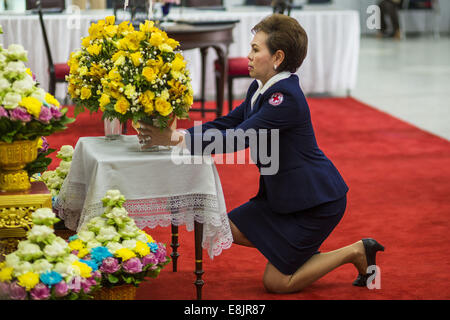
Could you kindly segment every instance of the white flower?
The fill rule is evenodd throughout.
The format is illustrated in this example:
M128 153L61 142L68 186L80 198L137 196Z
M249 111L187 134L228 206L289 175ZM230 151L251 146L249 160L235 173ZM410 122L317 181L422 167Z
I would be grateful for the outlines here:
M19 263L21 259L20 258L17 254L17 251L14 252L5 256L5 266L8 267L13 267Z
M128 214L125 208L121 207L114 207L106 213L105 212L105 216L116 221L116 223L120 224L122 219L124 219L128 218Z
M43 250L46 257L50 259L55 259L64 255L68 253L69 249L68 244L65 242L61 243L60 241L54 241L53 243L45 246L44 250Z
M19 242L17 251L16 251L18 256L22 259L27 261L41 257L43 254L38 244L32 243L28 240L23 241ZM38 226L34 226L33 229L37 227L40 227Z
M107 198L113 201L117 201L121 199L122 195L120 191L115 189L113 190L108 190L106 193L105 198Z
M18 106L19 102L22 100L22 96L18 93L14 92L8 92L4 97L2 103L6 109L12 109Z
M56 263L53 269L54 271L59 273L63 278L65 278L70 275L70 269L72 262L58 262L60 263Z
M127 248L131 250L134 250L136 247L136 240L126 240L122 241L122 243L123 247Z
M53 264L52 264L48 261L45 259L38 259L32 264L33 272L37 273L38 274L44 273L48 271L52 271L53 267Z
M17 74L21 74L26 72L26 68L23 62L21 61L11 61L7 63L4 70L5 72L5 74L13 73Z
M102 243L94 239L89 241L88 241L86 245L86 247L89 251L90 250L93 248L97 247L102 246Z
M47 224L44 222L52 222L56 217L55 213L49 208L40 208L38 209L32 213L32 219L35 224Z
M69 171L71 166L71 162L69 161L61 161L60 164L56 170L56 171L59 175L60 176L64 178L66 177Z
M118 232L122 237L127 238L133 238L137 237L140 233L139 232L140 229L135 226L134 223L128 223L130 224L126 224L124 227L120 228ZM132 219L130 222L132 221L135 222Z
M147 236L143 233L138 233L140 234L136 236L135 239L136 241L140 241L146 243L148 242Z
M87 222L87 226L88 230L94 232L94 233L98 233L101 229L107 226L106 220L102 217L94 217Z
M8 79L7 79L3 77L1 77L0 80L0 91L2 91L6 89L9 89L11 86L11 84Z
M117 232L113 226L106 226L108 227L101 228L98 235L96 236L96 240L101 241L99 242L111 241L117 239L117 241L120 237L120 236Z
M29 75L27 75L28 77L23 78L25 79L15 81L12 86L13 89L17 92L26 93L33 89L34 85L34 81L32 79Z
M113 254L118 250L123 248L123 245L117 242L109 242L106 246L109 251Z
M94 232L90 231L80 231L78 234L78 238L84 242L88 242L94 239L95 237L95 236Z
M57 155L62 158L72 158L74 152L74 148L70 145L63 145L60 149ZM67 159L66 161L68 161Z
M28 272L32 272L33 271L33 267L32 264L26 261L22 261L15 265L14 268L13 274L16 278L17 277Z
M41 177L45 182L52 178L52 177L56 175L56 172L52 170L48 171L45 171L42 175Z
M12 44L8 46L7 53L8 57L12 60L18 60L27 61L27 52L22 45L18 44Z
M46 93L44 89L35 87L34 91L32 92L30 96L34 98L35 98L41 102L44 102L45 100Z
M61 186L64 181L61 177L57 175L54 175L48 179L47 184L50 188L55 189L60 189Z
M28 239L33 242L37 242L44 241L52 236L54 236L54 230L51 228L47 226L43 225L34 225L33 227L27 234Z

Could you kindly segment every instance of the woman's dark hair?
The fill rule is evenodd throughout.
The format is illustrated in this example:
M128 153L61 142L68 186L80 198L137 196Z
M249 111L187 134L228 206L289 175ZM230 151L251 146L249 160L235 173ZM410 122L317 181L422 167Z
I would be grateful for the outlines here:
M286 71L295 72L302 64L307 55L308 39L306 32L301 26L296 19L282 14L274 14L265 18L252 28L251 32L256 33L262 31L268 35L266 45L268 46L269 50L272 55L278 50L282 50L286 56L283 61L277 69L278 72Z

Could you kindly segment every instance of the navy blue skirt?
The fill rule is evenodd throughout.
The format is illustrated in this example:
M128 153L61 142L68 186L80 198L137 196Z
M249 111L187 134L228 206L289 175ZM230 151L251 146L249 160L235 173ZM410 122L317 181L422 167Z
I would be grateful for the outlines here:
M283 274L290 275L294 273L308 260L315 254L319 253L318 249L342 218L346 208L346 197L308 209L288 214L277 214L270 209L266 199L260 197L253 199L229 212L228 217L256 248Z

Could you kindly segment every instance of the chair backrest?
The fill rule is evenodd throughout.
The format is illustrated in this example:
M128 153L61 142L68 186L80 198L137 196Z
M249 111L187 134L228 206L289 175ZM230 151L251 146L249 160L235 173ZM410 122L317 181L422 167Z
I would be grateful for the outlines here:
M63 10L65 10L65 0L26 0L26 9L29 10L33 9L37 9L38 7L45 8L57 8ZM39 6L39 2L40 2L40 6Z
M244 5L261 6L271 6L272 4L272 0L245 0L245 1Z
M42 11L40 7L38 10L39 20L43 36L44 40L45 47L46 49L49 66L49 70L50 69L52 73L54 69L54 65L51 53L48 39L47 34L45 27Z
M181 2L183 6L188 7L207 7L211 6L212 7L223 6L223 0L182 0Z

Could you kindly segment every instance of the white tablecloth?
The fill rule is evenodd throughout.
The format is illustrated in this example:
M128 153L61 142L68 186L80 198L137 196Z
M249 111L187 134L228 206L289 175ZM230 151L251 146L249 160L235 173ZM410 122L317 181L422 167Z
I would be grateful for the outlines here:
M175 225L185 225L188 231L194 230L194 221L204 223L202 245L212 258L231 246L233 240L228 220L224 198L219 176L214 163L210 157L206 158L195 156L175 154L171 151L147 152L139 151L137 136L121 136L118 140L106 141L104 137L83 137L79 139L75 148L70 171L62 187L55 206L68 228L78 231L83 224L93 217L101 215L103 211L101 200L109 189L119 189L127 200L124 206L139 228ZM182 164L186 160L193 160L188 164Z
M360 31L359 12L355 10L293 10L290 15L298 20L307 32L309 39L308 55L303 65L298 71L301 85L305 93L331 93L343 90L352 90L356 84L360 38ZM21 43L29 52L29 65L41 83L43 88L48 89L47 63L41 30L36 15L20 15L12 16L0 15L0 22L4 29L3 41L6 46L11 43ZM70 53L80 47L80 39L88 34L88 29L91 21L100 19L112 13L112 11L93 10L77 16L65 14L49 14L44 16L54 61L59 62L67 61ZM251 28L263 18L272 13L270 8L260 9L234 9L227 11L197 11L184 8L181 14L179 8L172 11L168 16L174 19L181 18L189 20L217 20L240 19L233 31L234 43L230 45L228 57L247 56L252 38ZM199 49L184 52L191 71L194 91L197 97L200 93L201 63ZM216 53L211 49L208 53L206 79L206 93L209 98L215 97L215 87L213 62L216 58ZM245 93L251 81L250 79L237 79L234 83L234 93L237 97ZM57 96L63 98L66 88L57 88Z

